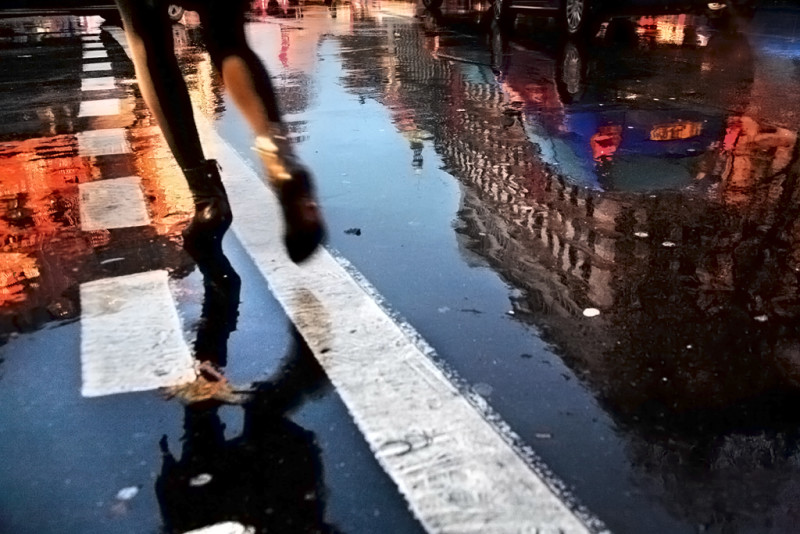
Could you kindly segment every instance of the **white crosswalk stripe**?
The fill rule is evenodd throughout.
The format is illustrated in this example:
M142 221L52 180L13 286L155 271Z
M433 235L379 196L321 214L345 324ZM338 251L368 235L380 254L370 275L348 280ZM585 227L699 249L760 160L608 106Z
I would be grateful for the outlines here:
M94 78L86 78L82 79L81 91L107 90L112 90L116 88L114 77L96 77Z
M108 57L107 51L103 50L91 50L87 51L84 51L82 55L83 59L103 59Z
M111 116L118 115L121 110L121 103L120 99L102 99L98 100L85 100L81 102L78 117L84 117Z
M88 72L111 71L112 67L110 62L98 62L94 63L85 63L83 66L83 71Z
M82 284L80 290L82 312L81 331L82 395L89 397L147 390L189 382L195 378L192 354L183 337L181 325L168 283L168 272L160 270L119 277L108 278Z
M85 231L101 230L149 225L150 220L141 186L140 178L134 176L103 180L80 184L80 200L81 228Z
M78 143L78 147L79 155L91 157L107 155L112 155L125 154L131 151L130 145L127 139L125 130L121 128L110 128L112 129L92 130L78 133L76 136Z

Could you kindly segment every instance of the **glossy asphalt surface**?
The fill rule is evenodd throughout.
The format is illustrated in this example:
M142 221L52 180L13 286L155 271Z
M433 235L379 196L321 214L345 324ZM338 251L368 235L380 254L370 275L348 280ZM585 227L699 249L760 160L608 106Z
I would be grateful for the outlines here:
M391 310L412 325L435 348L441 364L459 376L463 388L484 397L571 496L616 532L792 532L797 511L797 391L798 379L796 209L798 12L789 5L765 5L732 28L693 14L610 23L587 45L565 42L541 20L519 20L512 38L476 30L474 11L447 5L436 18L404 2L255 12L250 39L273 73L301 153L314 170L330 231L329 248L344 257L378 290ZM82 34L96 31L94 18L45 17L3 20L2 130L4 274L3 326L8 340L0 349L0 452L6 459L1 474L0 529L18 532L183 532L231 516L297 533L334 524L343 532L413 532L421 530L307 354L280 387L262 392L265 408L221 407L225 444L214 411L190 411L152 391L91 399L80 397L79 283L156 269L167 269L188 339L227 348L226 375L236 384L273 377L291 346L291 328L250 261L232 235L224 249L242 281L236 326L226 343L231 294L204 293L201 276L180 247L179 232L191 209L185 197L171 193L180 178L138 97L128 57L103 33L117 85L99 97L124 98L128 105L118 117L80 117ZM146 228L80 232L75 183L141 174L154 223ZM252 158L245 126L220 91L188 16L175 32L195 102L242 157ZM135 145L134 156L76 157L73 134L100 127L127 127ZM220 476L220 492L198 497L175 490L170 481L187 477L189 459ZM204 295L214 318L221 330L202 328ZM297 400L280 392L310 391L310 399L282 417ZM182 463L173 467L160 442ZM195 439L180 439L189 423Z

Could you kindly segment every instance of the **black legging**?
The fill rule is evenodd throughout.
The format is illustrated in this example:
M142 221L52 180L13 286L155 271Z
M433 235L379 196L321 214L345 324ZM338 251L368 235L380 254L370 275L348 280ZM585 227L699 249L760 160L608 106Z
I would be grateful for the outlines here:
M175 56L171 21L166 10L170 0L117 0L131 48L140 88L149 107L156 117L176 160L184 170L199 166L205 160L193 115L190 97ZM226 58L237 57L243 62L246 72L238 74L245 76L248 94L258 105L242 110L246 113L265 113L266 117L259 117L256 122L280 122L280 113L268 72L246 41L244 30L246 0L193 0L180 2L184 7L199 12L202 34L213 63L221 73Z
M197 11L201 20L201 31L212 61L221 72L222 62L228 56L239 56L244 60L253 74L253 80L257 93L263 96L270 120L274 122L280 122L280 114L269 75L258 56L254 53L247 42L244 31L245 13L249 0L193 0L182 3L191 9Z

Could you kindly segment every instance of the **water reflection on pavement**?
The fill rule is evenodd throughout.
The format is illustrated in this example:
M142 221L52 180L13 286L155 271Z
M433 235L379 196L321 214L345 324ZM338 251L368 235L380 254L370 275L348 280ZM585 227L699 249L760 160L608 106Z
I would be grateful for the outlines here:
M253 532L294 532L325 533L338 531L325 521L325 501L326 489L320 450L314 433L292 422L289 413L298 409L305 399L327 385L324 373L297 332L278 370L271 379L237 390L223 374L227 361L227 339L236 328L241 280L225 256L219 251L196 258L203 276L204 294L201 317L195 341L195 354L201 372L195 382L173 389L172 394L184 403L183 433L180 455L172 451L166 434L161 438L162 466L155 483L155 493L161 510L164 532L182 533L215 525L232 524ZM228 437L219 410L226 405L239 405L244 413L241 434Z
M416 19L390 17L389 9L410 13L409 3L383 2L255 9L251 36L280 67L282 99L289 113L299 116L314 102L319 39L335 40L343 75L335 81L351 95L381 103L402 137L409 167L416 173L431 166L429 146L461 187L456 226L458 245L467 265L479 258L513 287L513 318L537 329L601 406L626 453L625 464L606 467L624 474L608 484L618 493L635 493L671 518L662 531L792 532L797 514L800 375L798 204L797 59L786 39L763 36L776 17L797 20L795 11L764 11L725 27L694 13L608 21L590 42L563 42L543 21L519 20L516 35L476 31L444 13L418 12ZM164 154L139 103L127 89L119 92L131 100L125 117L140 145L131 158L77 158L71 112L45 106L37 122L6 109L9 129L24 133L0 144L4 177L0 227L4 249L0 260L16 269L2 289L4 332L31 330L79 314L74 289L79 281L166 265L179 275L192 267L175 240L187 216L186 198L166 198L180 189L174 168L162 169ZM308 434L275 411L233 439L221 441L215 411L186 411L188 437L180 460L164 442L164 467L158 486L168 523L178 524L184 493L166 494L202 473L186 469L194 457L204 473L214 458L246 457L254 444L277 450L283 445L268 442L273 431L287 435L303 471L298 484L313 496L317 453ZM157 221L149 228L86 233L77 231L77 185L107 169L114 175L141 174ZM175 32L194 100L210 117L225 110L216 79L189 19ZM610 509L593 509L614 529L631 532L648 521L649 510L621 510L626 497L584 496L581 492L603 492L576 473L563 473L585 502L612 502ZM224 357L227 309L223 299L213 309L224 314L199 346ZM5 176L33 176L55 181L24 191ZM152 248L123 263L109 244ZM130 68L121 56L111 65L130 79ZM66 72L60 79L64 91L79 91ZM291 124L301 140L308 126L299 118ZM319 519L320 509L313 497L308 518ZM273 32L261 31L281 15L282 24ZM537 376L524 376L518 379L535 385ZM272 402L272 390L256 393Z
M702 16L682 15L610 21L589 44L548 38L539 21L519 21L514 37L488 32L485 56L457 40L445 15L424 13L428 31L418 49L398 47L403 82L385 94L414 110L419 129L431 134L448 170L464 184L458 231L463 248L484 258L520 291L514 302L515 316L539 327L610 412L627 441L637 485L689 524L718 531L790 531L796 511L798 418L800 346L798 285L800 281L800 224L798 208L798 136L792 125L793 96L782 97L798 80L764 79L746 20L734 27L708 28ZM404 88L417 82L440 92L436 97L421 97ZM761 105L759 97L785 101L785 113L768 113L781 105Z

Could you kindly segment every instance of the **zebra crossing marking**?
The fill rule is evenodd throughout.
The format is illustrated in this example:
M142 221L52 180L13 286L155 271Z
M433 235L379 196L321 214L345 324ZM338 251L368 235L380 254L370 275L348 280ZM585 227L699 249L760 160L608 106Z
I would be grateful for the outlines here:
M80 285L81 317L81 334L82 396L90 397L149 390L191 382L195 377L192 354L183 337L181 324L169 286L167 271L159 270L88 282Z
M112 90L116 88L115 80L114 77L104 76L105 77L83 78L81 81L81 91L108 90Z
M89 50L83 52L82 59L103 59L108 57L107 51L103 50Z
M83 66L83 72L89 72L109 71L113 68L110 62L97 62L95 63L85 63Z
M90 231L150 225L150 219L141 185L141 178L133 176L84 183L79 185L81 227L83 231Z
M121 114L121 100L115 98L113 99L85 100L80 103L79 112L78 117L84 117L112 116Z
M124 154L131 152L131 148L126 136L125 128L112 128L110 129L90 130L76 134L79 155L89 157Z

